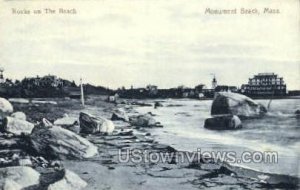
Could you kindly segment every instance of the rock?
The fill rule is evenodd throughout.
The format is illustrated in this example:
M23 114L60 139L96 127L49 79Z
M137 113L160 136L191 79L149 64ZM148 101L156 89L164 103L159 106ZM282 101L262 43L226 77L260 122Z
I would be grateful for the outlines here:
M27 104L31 102L27 99L21 98L11 98L10 97L9 102L18 103L20 103Z
M60 118L55 121L54 120L54 125L58 126L67 127L72 126L78 122L76 118L73 118L69 117L66 113L63 118Z
M130 117L130 123L133 125L141 127L159 127L161 126L159 122L158 122L149 114L145 114L143 115L142 115Z
M30 158L23 158L18 160L18 164L21 166L32 166L32 162L31 162Z
M240 94L228 92L220 92L216 94L212 104L211 113L211 115L225 115L227 114L232 115L236 115L242 118L257 117L264 115L267 111L265 107L255 102L255 101L248 97Z
M65 174L63 178L62 179L58 181L53 184L49 185L48 190L80 190L86 187L87 185L87 183L83 180L76 174L69 170L65 170Z
M77 125L70 126L65 128L77 134L81 133L80 132L80 128L79 124L75 124Z
M7 113L12 113L13 111L13 107L12 105L7 99L3 98L0 97L0 112Z
M115 111L114 110L111 120L121 120L127 122L129 122L129 118L125 111L120 109L119 109Z
M152 107L152 105L144 102L134 101L135 102L131 102L131 105L143 106Z
M119 104L125 104L125 105L129 103L125 100L120 100L116 102Z
M60 126L69 130L77 134L80 132L80 126L79 126L77 118L74 118L70 117L66 114L65 113L63 118L56 119L58 120L54 121L54 125L59 126Z
M57 105L57 102L53 101L47 101L35 100L30 101L34 104L50 104Z
M96 117L92 115L85 113L81 112L80 115L79 119L80 123L80 132L83 133L87 134L102 133L106 133L111 134L113 131L115 127L112 121L110 120L108 120L102 117Z
M100 133L112 134L112 131L113 133L115 127L112 121L110 120L105 120L100 128Z
M16 166L14 167L0 168L0 189L8 190L12 190L21 189L31 186L39 184L39 180L40 174L36 171L30 167L24 166Z
M3 125L3 130L7 132L12 133L16 135L26 134L30 134L32 131L35 125L27 121L11 117L9 117L9 116L5 118Z
M50 121L44 118L42 120L42 125L45 127L52 127L53 125Z
M155 108L159 107L163 107L163 104L159 102L155 102L154 107Z
M48 127L49 128L43 127L35 128L31 135L31 143L34 149L38 153L46 157L62 158L88 158L94 156L98 153L98 148L86 139L66 129L62 128L58 126Z
M20 190L22 189L21 185L20 185L14 181L10 179L4 179L3 184L1 184L2 179L1 181L0 179L0 186L2 186L2 188L0 189L5 190Z
M204 127L208 129L219 130L229 130L242 128L242 124L241 121L238 116L234 115L230 115L232 116L222 116L210 118L206 119L205 122Z
M300 110L296 110L295 113L295 115L296 119L300 119Z
M22 120L26 121L26 116L24 112L16 112L12 114L11 113L11 117Z

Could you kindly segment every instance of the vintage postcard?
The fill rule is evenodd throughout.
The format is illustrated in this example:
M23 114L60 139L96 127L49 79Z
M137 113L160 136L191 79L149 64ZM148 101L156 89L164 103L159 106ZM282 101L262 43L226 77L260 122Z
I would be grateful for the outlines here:
M101 0L0 0L0 189L7 190L135 190L262 189L299 189L300 167L300 0Z

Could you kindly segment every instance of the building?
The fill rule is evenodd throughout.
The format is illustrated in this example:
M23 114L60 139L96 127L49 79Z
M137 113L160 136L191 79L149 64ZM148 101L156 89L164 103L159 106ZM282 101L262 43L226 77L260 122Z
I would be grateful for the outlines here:
M64 83L64 81L56 76L52 75L48 75L43 77L35 76L37 77L24 78L22 81L23 88L24 87L28 89L32 89L38 87L45 87L43 88L52 87L58 88L56 87L61 87L65 86Z
M248 84L246 84L242 85L241 90L242 93L247 95L250 96L277 96L281 96L286 95L287 91L286 89L286 85L282 77L278 77L278 75L273 73L260 73L251 78L249 78Z
M238 91L237 87L233 86L223 85L219 85L215 88L215 92L237 92Z
M146 89L147 89L150 96L152 96L150 95L154 96L158 94L158 87L155 85L147 85Z
M217 81L215 76L214 75L212 82L212 89L215 89L217 86Z
M61 79L54 75L48 75L46 76L45 76L40 79L39 78L40 84L40 86L49 87L47 86L56 87L63 87L63 81Z
M2 84L6 81L5 80L3 76L4 69L1 67L0 70L0 84Z

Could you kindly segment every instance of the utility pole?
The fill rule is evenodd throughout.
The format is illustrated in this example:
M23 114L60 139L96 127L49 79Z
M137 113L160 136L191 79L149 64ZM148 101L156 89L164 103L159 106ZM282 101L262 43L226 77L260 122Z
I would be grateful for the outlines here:
M82 78L80 78L80 82L81 94L81 102L83 106L85 106L84 97L84 93L83 89Z

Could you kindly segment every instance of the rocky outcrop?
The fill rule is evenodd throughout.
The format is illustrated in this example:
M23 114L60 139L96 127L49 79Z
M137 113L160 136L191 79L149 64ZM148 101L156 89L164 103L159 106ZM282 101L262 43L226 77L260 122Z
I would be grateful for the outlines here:
M130 117L130 124L135 126L142 127L162 127L160 123L155 120L150 114L146 114L142 115L134 116Z
M85 113L81 112L79 117L80 125L80 132L86 134L102 133L106 133L111 134L113 131L115 127L112 121L104 118L102 117L96 117L90 114Z
M0 112L5 113L12 113L13 111L13 107L12 105L7 99L3 98L0 97Z
M6 132L12 133L16 135L26 134L30 134L32 131L34 127L34 124L31 123L22 119L20 119L13 117L9 117L9 116L5 118L3 123L2 130Z
M111 120L115 121L113 120L121 120L127 122L129 122L129 118L125 111L121 109L117 109L115 112L114 110Z
M267 111L265 107L255 102L255 101L248 97L240 94L228 92L220 92L216 94L212 104L211 113L211 115L236 115L242 118L257 117L264 115Z
M88 139L83 138L76 134L66 129L62 128L58 126L51 127L36 127L33 131L31 135L31 143L34 150L38 153L46 157L51 157L64 159L65 158L88 158L94 156L98 153L97 147L87 140Z
M65 174L63 178L60 180L48 186L48 190L80 190L87 186L87 183L83 180L76 174L69 170L65 170Z
M14 167L0 168L0 189L7 190L16 190L26 188L30 186L36 185L39 184L39 180L40 174L36 171L30 167L24 166L16 166Z
M231 115L227 116L222 116L210 118L206 119L205 122L204 127L208 129L217 130L230 130L242 128L242 124L241 121L238 116L234 115Z

